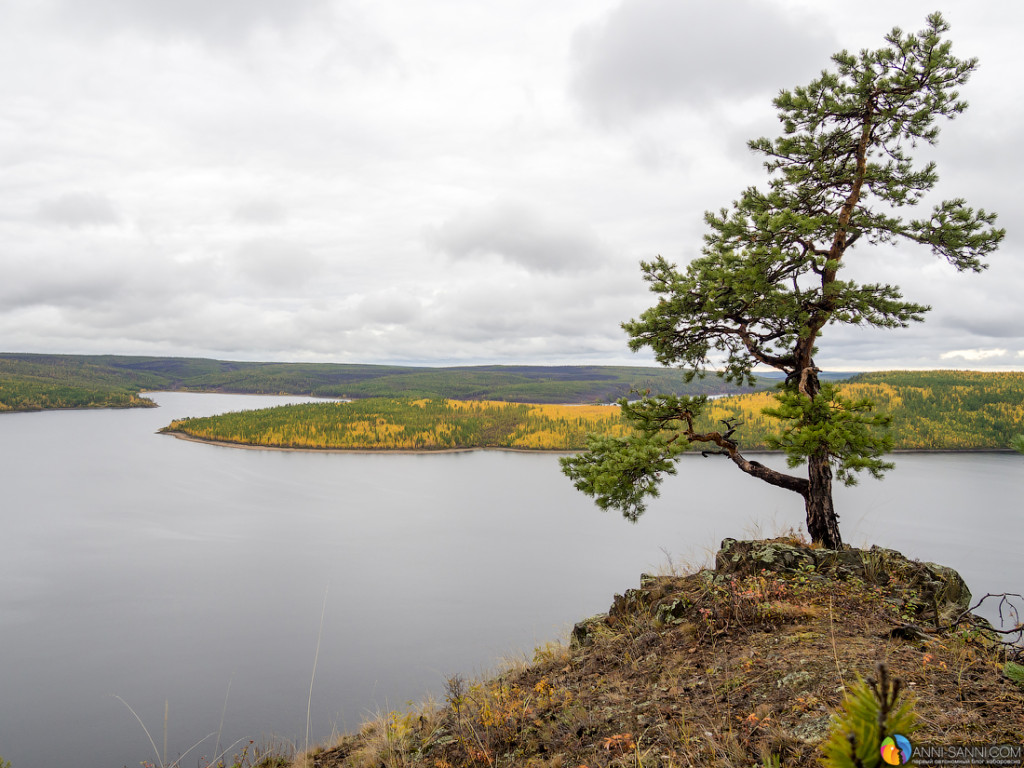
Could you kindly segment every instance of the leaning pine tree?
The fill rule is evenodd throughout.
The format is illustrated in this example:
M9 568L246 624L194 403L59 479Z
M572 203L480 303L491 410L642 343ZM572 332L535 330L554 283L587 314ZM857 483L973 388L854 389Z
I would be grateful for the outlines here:
M806 476L777 471L744 457L736 429L701 428L698 417L707 404L704 397L647 396L635 402L620 401L623 415L636 429L630 438L590 437L587 452L562 460L563 471L602 508L616 508L633 521L644 511L644 496L656 496L661 474L676 474L675 459L694 443L727 457L743 472L803 496L810 538L831 549L843 546L832 496L833 475L849 486L863 470L878 478L893 465L882 460L892 441L878 430L888 418L873 412L870 401L845 399L834 384L820 382L814 359L821 334L828 325L847 324L897 328L922 319L929 307L904 300L897 286L844 279L840 272L854 256L854 246L883 246L906 240L925 245L960 271L982 271L984 257L996 249L1005 232L994 227L996 216L956 198L938 203L924 219L904 219L899 210L917 204L938 181L933 162L915 166L909 151L921 142L936 143L938 117L952 118L967 108L957 92L978 62L953 58L944 20L938 13L929 16L927 28L913 35L894 28L882 49L833 55L834 68L805 87L783 92L773 101L785 130L783 137L750 141L749 148L764 155L769 177L767 189L747 188L731 208L704 215L709 228L702 254L682 271L662 258L642 264L645 279L660 299L638 319L623 324L634 351L651 346L660 365L684 367L688 379L704 374L716 362L725 380L752 383L755 366L768 366L787 375L775 394L777 404L763 412L782 423L770 446L785 452L790 469L806 464Z

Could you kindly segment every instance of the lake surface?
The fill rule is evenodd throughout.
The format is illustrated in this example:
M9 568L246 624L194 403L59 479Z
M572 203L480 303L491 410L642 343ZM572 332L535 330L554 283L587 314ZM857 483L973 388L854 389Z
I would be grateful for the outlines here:
M799 497L742 475L723 459L688 457L637 526L598 510L561 475L555 455L487 451L431 455L306 453L244 450L197 444L154 433L173 418L306 400L297 398L155 393L161 409L50 412L0 415L0 523L7 546L0 557L0 754L17 768L134 766L157 758L143 729L116 695L132 706L163 751L165 705L169 762L223 724L220 745L263 736L305 744L307 704L312 678L311 744L357 727L364 716L442 693L446 676L480 674L565 633L574 621L607 609L613 594L638 585L640 572L675 562L704 563L724 536L768 535L803 522ZM844 539L856 545L876 543L959 569L975 594L1024 590L1024 536L1019 501L1024 482L1024 457L1010 454L922 454L896 456L897 469L885 480L836 491ZM188 754L184 766L217 755L215 735Z

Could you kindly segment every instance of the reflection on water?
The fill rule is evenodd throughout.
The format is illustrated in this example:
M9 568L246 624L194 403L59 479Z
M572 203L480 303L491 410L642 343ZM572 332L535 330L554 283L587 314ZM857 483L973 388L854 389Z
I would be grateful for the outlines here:
M18 768L53 765L122 766L153 758L148 738L115 694L129 702L160 742L167 701L170 757L187 749L225 720L221 743L268 734L302 742L305 732L306 705L325 591L326 611L312 705L314 738L355 727L366 714L441 691L446 674L484 672L502 658L556 637L581 617L606 609L613 593L637 584L639 573L665 563L667 551L678 561L703 562L721 538L800 525L802 514L798 497L741 475L725 462L688 456L660 499L636 526L597 510L561 476L555 456L494 452L423 455L320 454L238 450L185 442L154 433L172 419L304 399L157 393L160 409L13 414L0 417L3 500L0 519L9 544L0 561L0 754ZM852 544L878 543L959 569L975 592L1022 590L1022 528L1015 523L1017 491L1024 486L1024 459L1018 455L899 455L889 480L837 491L844 535ZM190 755L213 757L213 738Z

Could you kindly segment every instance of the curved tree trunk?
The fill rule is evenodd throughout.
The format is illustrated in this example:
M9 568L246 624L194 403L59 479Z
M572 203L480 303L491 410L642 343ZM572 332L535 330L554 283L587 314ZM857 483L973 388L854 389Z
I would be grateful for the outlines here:
M814 543L819 543L827 549L842 549L842 541L832 497L832 471L827 452L820 448L808 458L808 483L805 495L806 522L809 535ZM821 389L817 369L808 356L808 365L803 368L798 388L802 395L812 400L817 396Z
M813 542L820 542L826 549L841 549L843 545L838 524L838 516L835 511L832 498L832 470L826 455L815 455L808 458L808 489L805 497L806 519L808 532Z

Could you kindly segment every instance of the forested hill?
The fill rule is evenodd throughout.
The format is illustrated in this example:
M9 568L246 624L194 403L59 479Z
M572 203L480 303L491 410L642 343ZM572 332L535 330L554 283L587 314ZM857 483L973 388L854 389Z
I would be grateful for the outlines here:
M195 358L10 354L0 354L0 410L35 410L49 408L123 406L146 404L134 395L141 389L270 394L287 394L351 398L380 397L438 397L462 400L477 399L540 403L589 403L613 401L634 391L682 394L720 394L747 391L713 377L686 384L677 370L658 367L603 366L505 366L425 367L345 364L313 364L225 361ZM761 379L757 390L772 386L773 380Z
M0 412L69 408L135 407L156 405L151 401L138 395L140 389L152 388L158 379L144 374L136 374L129 370L117 370L105 365L94 363L88 358L74 356L0 355Z
M171 390L306 395L355 398L429 398L537 403L579 403L611 402L634 391L683 394L726 394L739 389L712 377L686 385L679 370L653 367L553 366L403 367L397 366L234 362L193 358L0 354L0 411L84 407L127 407L152 404L137 395L140 390ZM966 371L890 371L853 375L842 385L847 396L872 398L880 411L893 415L891 431L899 449L954 449L1005 448L1013 435L1024 434L1024 372L986 373ZM772 401L766 391L779 379L761 378L759 392L715 400L707 415L707 427L716 428L722 418L734 417L743 422L738 433L746 449L763 446L766 435L781 426L759 412Z
M841 383L842 393L852 399L867 398L873 402L878 412L889 414L892 419L889 430L897 450L957 450L1006 449L1015 435L1024 434L1024 372L928 371L886 371L859 374ZM746 449L767 447L767 435L778 434L781 427L779 421L761 414L762 408L776 404L768 392L760 392L715 400L705 414L702 426L717 429L724 418L740 422L737 435Z

